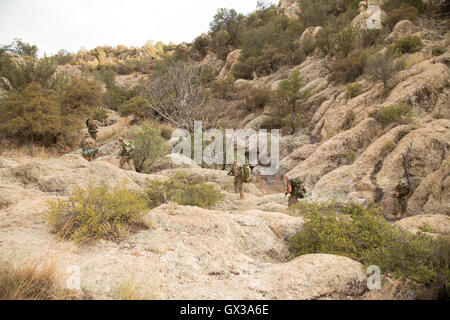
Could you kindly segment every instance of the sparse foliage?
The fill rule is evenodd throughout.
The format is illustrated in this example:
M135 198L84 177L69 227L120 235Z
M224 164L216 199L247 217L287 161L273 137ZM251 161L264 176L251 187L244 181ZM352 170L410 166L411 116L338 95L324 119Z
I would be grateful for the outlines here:
M137 136L134 142L136 148L133 152L133 159L135 167L138 172L149 172L154 164L166 154L167 150L164 139L161 135L160 129L152 127L148 124L144 124L141 132Z

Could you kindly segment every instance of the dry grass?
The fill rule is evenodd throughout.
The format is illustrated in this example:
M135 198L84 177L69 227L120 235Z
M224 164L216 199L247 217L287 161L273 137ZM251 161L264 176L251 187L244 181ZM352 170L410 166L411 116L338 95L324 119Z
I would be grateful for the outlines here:
M400 280L393 279L386 277L382 277L382 285L381 289L376 290L371 290L362 297L363 300L413 300L413 296L411 295L411 291L408 287L408 283Z
M118 137L122 137L126 139L134 139L141 130L141 126L128 126L128 121L125 117L125 119L121 119L118 123L113 125L113 126L102 129L99 133L99 136L97 140L97 144L103 143L109 140L117 139Z
M11 158L19 162L31 157L35 158L46 159L57 156L57 152L54 149L43 146L39 146L30 144L24 145L19 146L11 145L7 147L9 148L4 148L0 153L1 155L6 157Z
M7 262L0 262L0 300L77 300L82 298L78 293L61 287L58 282L54 263L50 263L40 266L36 263L23 265L19 267Z
M121 282L118 287L114 289L113 294L113 299L116 300L154 300L155 296L151 293L146 292L132 280L128 279Z

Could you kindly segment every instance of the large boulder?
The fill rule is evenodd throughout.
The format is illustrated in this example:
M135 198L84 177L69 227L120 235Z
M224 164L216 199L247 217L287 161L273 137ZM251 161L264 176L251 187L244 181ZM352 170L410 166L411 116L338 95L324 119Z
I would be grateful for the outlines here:
M315 192L326 198L332 198L344 202L351 202L358 203L369 200L380 201L384 191L377 186L376 174L382 164L385 157L396 150L387 148L388 142L394 147L411 129L406 125L396 127L374 141L356 160L353 164L342 166L321 177L315 186Z
M439 170L445 171L444 160L448 157L450 148L450 130L446 129L450 126L450 121L441 119L433 122L426 127L412 131L399 141L395 147L394 151L389 153L380 165L380 169L376 174L376 181L378 186L383 192L383 198L391 197L394 192L395 186L401 178L405 177L405 173L403 163L403 154L409 159L407 165L408 172L410 176L411 185L414 192L419 191L414 197L414 202L410 197L410 204L414 209L414 213L425 213L423 205L428 204L435 211L444 210L438 213L444 213L448 204L439 200L441 197L448 198L445 194L444 190L435 189L433 194L430 181L427 177ZM438 185L445 186L445 178L441 178L434 182ZM420 185L425 182L424 186L420 189ZM426 198L432 194L429 200Z
M356 153L364 150L369 146L373 139L377 137L379 129L379 124L372 118L368 118L360 123L355 127L347 131L341 133L321 144L308 158L301 162L288 173L290 177L299 177L303 179L308 186L313 187L322 176L334 170L342 165L348 164L354 160Z
M232 69L239 59L241 54L241 49L236 49L228 54L225 64L221 70L217 78L217 80L222 80L227 78L231 72Z
M443 214L450 215L450 156L448 156L442 163L440 168L426 177L420 184L414 192L408 203L408 210L410 215L415 215L420 214L423 212L437 214Z
M122 283L131 279L155 299L313 299L329 296L359 296L365 292L366 277L364 268L360 263L344 257L320 254L306 255L287 262L288 250L286 241L303 228L303 219L278 213L253 210L236 213L206 210L194 207L164 205L149 212L148 217L153 221L153 228L132 235L120 243L101 241L94 245L79 247L70 241L60 241L46 229L39 212L46 208L48 197L31 201L26 201L1 211L2 231L0 235L0 249L4 259L46 262L51 260L59 273L65 276L69 266L79 266L82 275L81 288L98 299L110 299ZM62 276L61 283L65 282L66 278Z
M413 233L417 233L421 232L433 236L439 236L450 237L450 218L448 215L436 214L427 214L423 215L419 215L405 218L395 223L397 226Z
M323 27L318 26L316 27L312 26L305 29L300 39L300 45L304 48L306 48L314 43L317 38L318 33L319 33L322 28Z

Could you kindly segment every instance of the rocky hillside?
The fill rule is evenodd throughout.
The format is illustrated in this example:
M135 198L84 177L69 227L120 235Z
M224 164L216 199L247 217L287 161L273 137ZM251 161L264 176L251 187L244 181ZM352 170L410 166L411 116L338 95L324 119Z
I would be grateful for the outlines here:
M270 58L270 65L255 58L229 34L226 43L218 44L220 30L198 38L191 45L169 46L148 44L142 48L106 47L76 54L70 64L63 63L51 72L52 79L87 77L98 84L101 71L103 99L96 92L95 107L103 101L108 117L116 120L114 125L100 128L97 144L101 154L90 163L81 156L81 149L49 154L45 151L32 155L20 149L12 138L0 141L5 147L0 155L0 249L1 261L55 263L62 287L67 277L67 266L77 266L81 269L81 290L98 299L117 298L114 291L123 283L130 280L139 285L148 297L159 299L357 299L368 298L366 266L334 250L332 255L320 252L292 257L289 242L305 229L308 222L305 216L289 212L287 198L276 183L283 174L303 179L311 193L300 202L299 211L310 204L335 200L339 209L346 204L358 204L369 208L372 202L379 206L388 220L394 220L394 187L407 170L413 191L407 206L407 217L394 223L401 230L447 241L450 234L450 33L448 16L420 16L411 21L402 19L389 26L393 14L380 13L382 28L373 45L356 55L362 40L346 55L328 52L319 44L328 30L326 26L310 25L297 35L295 21L302 18L300 2L285 0L275 9L271 7L248 17L244 25L258 25L270 17L289 17L294 26L283 36L294 38L301 51L291 50L281 66L275 63L276 52ZM188 159L183 166L173 160L184 156L167 154L147 173L119 169L117 136L134 138L146 119L159 128L175 126L149 106L152 97L144 95L168 73L167 56L175 57L182 51L184 57L190 56L196 67L207 67L199 83L207 83L202 89L213 95L204 101L217 103L209 110L226 111L221 119L236 128L253 129L281 129L279 173L277 177L259 176L262 166L254 167L255 183L245 185L245 201L233 192L233 179L225 171L200 166ZM120 185L130 190L144 192L150 182L172 180L181 169L189 177L217 188L224 197L210 209L177 204L171 201L144 212L151 223L151 228L132 232L122 241L100 240L92 245L79 245L70 239L60 240L52 234L43 214L49 209L49 200L66 200L76 188L105 183L110 187ZM52 83L51 89L56 93L48 101L56 110L81 110L77 96L68 90L60 97L60 89ZM367 31L368 8L374 1L362 3L358 14L353 8L350 25L359 35ZM281 96L284 82L293 80L299 74L302 82L292 96ZM389 57L390 46L400 46L405 38L417 47ZM282 116L275 102L293 101L292 110ZM336 1L335 12L345 12L345 1ZM109 66L122 75L106 79ZM377 69L370 68L370 59L381 59ZM293 125L293 114L301 115L301 125ZM262 68L245 69L249 63ZM348 75L354 66L357 74ZM166 137L164 144L174 142Z

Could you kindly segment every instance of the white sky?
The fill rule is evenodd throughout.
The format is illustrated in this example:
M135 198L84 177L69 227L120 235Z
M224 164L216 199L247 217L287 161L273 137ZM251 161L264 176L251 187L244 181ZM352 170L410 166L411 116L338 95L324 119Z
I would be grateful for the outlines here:
M0 0L0 44L10 44L16 37L38 46L40 57L45 53L51 55L62 49L72 52L76 52L83 46L89 50L102 45L114 46L121 44L140 47L145 44L148 40L179 43L184 42L191 42L197 36L209 30L209 24L212 20L218 8L231 8L240 13L248 14L255 9L257 0L111 0Z

